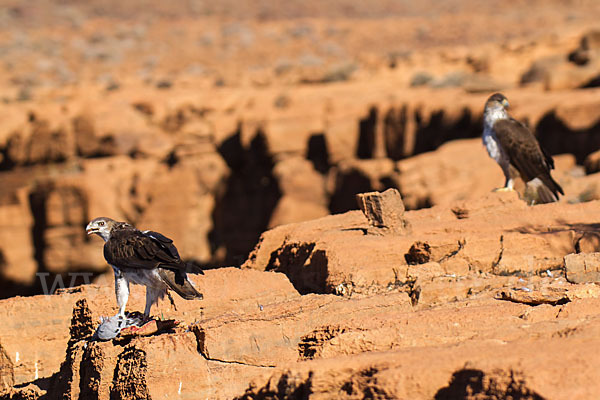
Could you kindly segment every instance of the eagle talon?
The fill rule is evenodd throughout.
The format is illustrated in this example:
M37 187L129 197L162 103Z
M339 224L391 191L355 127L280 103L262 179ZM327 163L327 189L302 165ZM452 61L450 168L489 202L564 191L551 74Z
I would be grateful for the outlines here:
M514 188L506 187L499 187L501 188L497 188L493 189L493 192L509 192L514 191Z

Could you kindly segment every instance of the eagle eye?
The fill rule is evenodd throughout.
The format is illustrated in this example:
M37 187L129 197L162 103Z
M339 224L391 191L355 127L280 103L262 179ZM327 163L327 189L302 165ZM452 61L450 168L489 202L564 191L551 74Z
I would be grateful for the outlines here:
M105 223L103 221L99 221L98 224L100 226L104 226Z

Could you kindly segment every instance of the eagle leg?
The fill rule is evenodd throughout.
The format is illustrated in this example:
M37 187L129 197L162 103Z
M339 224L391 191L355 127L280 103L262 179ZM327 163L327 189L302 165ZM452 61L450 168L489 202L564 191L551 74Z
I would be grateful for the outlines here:
M147 320L150 318L150 313L152 305L158 302L158 299L162 297L165 291L163 289L159 289L148 286L146 288L146 302L144 314L144 319Z
M125 310L129 295L129 283L124 276L119 270L115 269L115 292L117 303L119 308L118 317L125 317Z
M512 191L514 187L514 179L512 178L511 171L511 166L510 162L506 159L499 162L499 163L502 169L503 173L505 177L505 184L502 191Z
M514 190L514 180L510 175L510 167L505 167L501 165L503 171L506 179L504 187L494 189L494 192L509 192Z
M509 192L514 190L514 182L512 179L508 179L504 187L494 189L494 192Z

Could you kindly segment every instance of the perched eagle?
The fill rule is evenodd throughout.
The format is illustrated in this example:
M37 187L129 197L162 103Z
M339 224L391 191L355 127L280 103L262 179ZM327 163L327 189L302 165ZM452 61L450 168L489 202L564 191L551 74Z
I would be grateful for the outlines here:
M187 264L182 261L172 240L159 233L151 231L140 231L128 223L115 221L105 217L101 217L92 220L86 227L87 234L97 234L105 241L104 248L104 257L114 270L116 299L119 307L119 316L125 316L125 309L129 294L129 282L146 286L146 302L144 316L149 319L151 306L167 294L167 290L171 289L185 299L203 299L202 294L198 292L187 278Z
M525 125L509 116L507 110L509 103L504 95L497 93L489 97L485 105L484 118L483 142L489 154L501 167L506 179L504 188L497 190L513 190L514 178L511 169L517 170L521 177L527 186L534 189L533 203L548 203L558 201L558 194L565 194L560 186L552 177L550 172L554 167L554 161L542 148L535 137Z

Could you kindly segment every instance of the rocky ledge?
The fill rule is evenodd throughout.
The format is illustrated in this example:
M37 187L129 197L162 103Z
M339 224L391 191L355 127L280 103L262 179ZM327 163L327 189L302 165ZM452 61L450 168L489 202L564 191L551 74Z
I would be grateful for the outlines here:
M56 295L1 300L0 311L0 388L3 399L52 399L229 398L252 399L275 398L478 398L482 396L561 399L591 398L600 388L596 379L600 358L592 349L600 345L598 269L598 202L528 206L514 193L491 193L480 198L416 211L405 211L397 191L362 195L359 201L364 212L352 211L311 221L281 226L264 233L243 267L214 269L193 278L206 300L162 302L154 313L157 318L179 320L177 328L149 336L120 337L106 343L90 339L101 315L114 315L116 308L111 279L61 291ZM144 300L143 289L134 287L129 309L141 310Z

